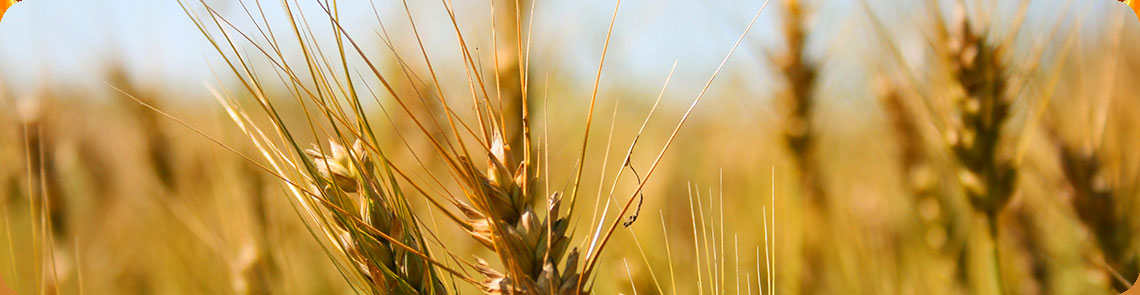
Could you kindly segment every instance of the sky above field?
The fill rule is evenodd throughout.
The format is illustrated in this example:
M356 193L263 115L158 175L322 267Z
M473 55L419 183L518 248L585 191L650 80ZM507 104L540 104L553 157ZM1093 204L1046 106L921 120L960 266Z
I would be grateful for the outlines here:
M185 14L177 1L128 1L31 0L22 2L11 9L0 26L0 50L2 73L13 88L36 87L50 78L87 83L110 61L123 62L132 76L175 84L213 80L210 68L218 70L220 65L217 54ZM762 3L745 1L724 1L704 4L691 1L626 0L621 5L608 62L625 76L653 73L652 78L633 83L660 81L675 59L678 63L679 76L692 71L704 76L715 66ZM536 1L534 52L547 52L572 71L592 72L596 66L606 27L613 10L613 0L573 1ZM429 48L455 46L450 25L443 21L444 11L439 1L412 1L412 11L426 36ZM346 27L368 38L374 37L377 26L371 5L356 3L355 7L342 0L342 17ZM476 31L478 25L489 25L487 1L456 1L459 17L468 19L465 31ZM380 15L390 27L407 22L398 1L376 1ZM240 20L245 18L238 5L225 1L207 1L223 14ZM263 1L272 22L288 23L279 10L280 1ZM301 1L312 18L318 17L319 7L307 1ZM199 9L201 5L195 1L187 1ZM774 21L768 16L761 23Z
M8 87L23 91L43 86L48 81L66 81L93 86L103 82L88 77L98 76L109 61L122 62L132 77L162 83L177 90L200 91L202 84L214 81L212 71L223 69L220 60L175 0L147 1L113 0L101 1L59 0L32 0L22 2L9 10L0 26L0 74ZM674 61L678 62L677 82L681 84L703 84L763 1L624 0L621 5L607 61L607 75L619 76L630 87L658 87ZM533 52L535 60L556 61L545 66L546 71L560 71L574 77L589 80L593 76L613 7L612 0L554 1L535 1ZM782 47L779 35L779 1L772 2L743 46L746 50L734 57L727 71L745 75L765 76L763 64L770 51ZM859 1L833 1L816 12L815 27L829 28L831 34L820 39L829 42L867 43L864 36L847 29L865 22ZM439 1L411 1L412 11L425 35L428 47L445 56L456 56L446 51L456 49L454 37ZM371 5L342 0L342 19L350 33L375 42L376 21ZM1086 15L1102 15L1119 4L1109 0L1066 6L1060 0L1031 6L1029 25L1044 25L1031 20L1055 18L1057 7L1071 7ZM468 34L489 25L487 1L455 1L461 24ZM391 31L397 31L406 20L398 1L377 1L376 6ZM246 17L234 1L206 1L228 17L239 19ZM287 23L279 8L281 2L265 0L270 22ZM880 15L904 10L915 3L895 1L893 7L874 7ZM299 1L313 20L320 16L314 1ZM1094 31L1101 19L1085 18ZM407 34L393 33L395 40L407 39ZM201 5L195 1L188 1L200 11Z

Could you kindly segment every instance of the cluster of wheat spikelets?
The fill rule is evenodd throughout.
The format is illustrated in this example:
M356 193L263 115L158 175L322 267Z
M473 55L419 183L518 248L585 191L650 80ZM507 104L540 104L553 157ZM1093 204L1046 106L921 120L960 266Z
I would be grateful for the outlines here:
M269 165L262 168L289 184L302 217L327 247L327 252L357 291L373 293L426 294L449 293L447 287L461 281L478 285L487 294L589 294L592 269L624 217L607 226L604 219L594 230L588 253L580 252L569 235L587 150L606 44L584 124L585 130L575 178L568 192L544 192L540 188L539 150L530 132L526 81L521 24L517 2L514 14L514 43L506 45L505 54L496 54L494 96L476 65L481 62L470 52L448 1L443 6L455 28L469 79L472 113L460 112L438 83L423 85L442 109L423 111L412 104L416 98L396 92L396 76L380 71L351 36L340 27L334 3L319 3L334 33L339 52L326 55L318 50L308 51L303 41L310 32L304 16L292 13L292 29L306 54L300 62L283 57L277 35L263 28L244 32L204 2L205 16L186 10L242 82L246 94L256 99L258 112L269 119L270 125L257 125L251 113L228 94L216 92L231 117L260 150ZM415 166L396 164L386 153L385 144L397 140L379 137L361 101L375 99L361 96L356 89L372 87L363 82L337 77L353 68L345 61L347 56L360 57L387 94L430 145L429 155L444 162L446 176L426 171L428 181L413 177ZM426 230L423 217L408 205L410 196L424 197L435 211L440 212L498 257L498 267L480 257L472 261L454 254L436 236L438 230ZM308 126L290 126L281 119L281 101L273 100L248 64L255 59L269 59L310 121ZM647 181L702 94L687 111L644 176ZM329 144L305 149L297 136L304 134L331 138ZM247 42L262 50L260 55L248 55L232 49L235 43ZM425 53L428 75L435 82L437 74ZM625 216L636 198L630 198L617 214ZM406 60L384 39L401 64ZM465 270L472 269L484 277L480 282ZM459 199L449 191L457 188L464 199ZM293 69L303 63L308 73ZM638 175L638 192L645 183ZM629 226L637 212L624 223ZM418 102L429 104L421 95ZM410 70L402 64L405 75Z

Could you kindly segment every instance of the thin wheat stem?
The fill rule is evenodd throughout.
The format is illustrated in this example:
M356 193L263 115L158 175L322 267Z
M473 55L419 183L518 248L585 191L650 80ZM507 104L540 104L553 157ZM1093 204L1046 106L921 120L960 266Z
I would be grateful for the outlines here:
M768 285L769 294L774 294L774 288L772 280L772 269L772 258L770 253L768 227L768 218L767 209L762 207L763 228L764 234L765 249L764 253L767 273L766 278ZM760 293L763 294L763 288L760 288ZM756 272L759 277L759 267ZM758 278L758 284L760 281L758 276ZM758 252L756 256L759 256Z
M708 219L705 218L705 213L703 201L701 197L701 192L699 186L694 185L695 196L697 205L697 217L701 225L701 241L704 246L703 254L706 262L703 276L707 274L710 291L714 294L716 293L716 278L713 271L716 264L714 259L714 255L710 254L715 249L715 245L710 245L709 240L710 231L708 228ZM710 234L715 234L715 226L714 229Z
M772 239L770 245L768 242L768 236L767 231L768 225L767 221L770 220L765 216L765 236L766 250L765 248L766 261L771 261L768 265L768 272L767 277L769 284L769 294L775 294L775 275L773 271L775 268L777 256L775 252L776 226L775 222L776 218L776 211L775 194L776 190L775 173L775 167L774 164L771 168L771 193L770 197L771 215L771 225ZM768 259L770 252L771 260Z
M752 288L751 281L751 275L749 274L745 274L745 281L746 289L747 293L746 294L750 295L754 294L752 292L751 286Z
M666 254L668 263L671 286L671 294L676 294L677 290L676 285L676 280L673 263L673 257L671 253L670 241L668 236L668 232L664 217L664 214L662 210L659 210L659 215L662 226L663 237Z
M693 231L694 255L692 256L696 261L696 268L699 272L701 265L701 258L700 243L698 237L696 210L694 204L693 198L692 185L688 184L687 186L689 191L688 195L690 214L690 219ZM698 294L703 294L703 275L698 273L696 276L697 280Z
M661 89L655 101L638 130L635 134L625 154L622 166L614 177L608 194L606 195L608 199L613 200L617 187L618 181L628 166L634 174L640 184L641 180L638 176L632 165L632 156L634 149L656 111L670 83L672 77L676 70L677 62L675 60L673 65L663 84ZM594 233L595 238L600 232L602 227L598 227ZM604 158L608 159L609 144L607 141L607 153ZM599 197L601 194L601 187L604 185L599 185ZM635 217L631 217L630 221L626 222L631 224ZM611 125L611 136L613 129ZM595 219L592 218L591 225Z
M634 279L632 273L630 269L629 264L627 259L623 258L623 262L630 282L632 291L634 295L638 294L637 291L637 287L635 283L634 284Z
M739 239L738 235L734 234L734 250L735 266L734 275L736 282L735 281L736 290L736 294L741 294L740 289L740 270L739 247Z
M40 260L39 238L37 233L36 208L37 198L33 193L36 189L33 183L34 178L32 173L33 167L31 136L29 132L28 121L23 124L25 144L26 161L28 181L29 219L31 227L30 231L32 235L31 241L32 245L33 253L32 257L33 259L35 283L34 287L38 294L43 292L43 279Z
M999 244L999 227L997 224L996 215L987 216L986 220L988 227L992 244L992 265L996 287L997 294L1005 294L1004 284L1003 283Z
M606 173L606 169L612 148L613 136L617 120L617 115L621 99L615 99L611 121L607 138L605 152L602 158L602 164L599 173L599 183L596 195L601 196L605 187ZM595 198L595 203L593 207L593 214L590 220L590 224L595 223L598 219L598 211L602 198L600 197ZM614 187L618 183L616 178L614 181ZM612 200L612 193L607 199ZM624 165L620 169L624 170ZM602 219L607 218L602 215Z
M612 36L614 25L616 22L618 12L620 8L621 0L616 0L614 9L607 32L602 51L593 87L585 123L583 141L580 151L579 162L584 163L586 157L590 135L591 126L596 100L606 56L608 52L609 44ZM572 215L576 207L576 202L583 170L585 165L583 164L578 167L575 177L575 180L571 192L569 215ZM624 216L624 209L619 216ZM579 282L579 290L582 283Z
M15 240L13 239L12 232L10 215L11 215L10 209L8 206L8 202L0 202L3 203L3 210L6 239L9 257L9 265L14 282L20 282L19 270L16 268L17 262L15 255ZM14 289L18 287L17 285L12 285Z
M757 20L767 4L767 0L754 16L728 53L706 83L702 89L686 111L676 126L667 140L665 145L658 154L650 168L646 174L645 178L649 179L656 170L664 155L691 114L712 83L734 53ZM643 190L647 181L640 183L622 209L618 219L611 226L598 248L604 248L615 230L622 222L620 217L625 215L635 199L635 196ZM589 271L596 262L598 256L596 255L588 258L588 262L585 269ZM583 272L587 274L590 272Z
M727 288L724 281L726 276L725 267L726 251L725 240L726 238L724 220L724 202L723 179L723 170L720 176L720 184L718 188L719 201L719 211L720 233L720 259L721 263L718 272L718 276L720 279L718 282L718 290L725 292L723 289ZM710 196L711 198L711 191Z
M73 238L73 252L75 264L75 268L77 288L77 293L80 295L84 295L84 280L82 268L83 267L82 260L79 249L79 239L78 235Z

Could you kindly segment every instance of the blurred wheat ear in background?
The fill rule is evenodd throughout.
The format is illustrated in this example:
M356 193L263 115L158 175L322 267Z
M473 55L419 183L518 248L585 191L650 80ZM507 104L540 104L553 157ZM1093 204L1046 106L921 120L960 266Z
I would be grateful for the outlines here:
M983 39L963 14L951 32L950 60L962 90L961 96L955 99L959 116L951 120L955 123L946 138L961 167L958 173L958 178L971 204L977 212L984 214L993 244L993 270L999 293L1003 293L998 238L997 216L1009 201L1016 186L1017 170L1009 155L1000 154L999 144L1003 142L1003 128L1010 115L1011 98L1017 95L1009 86L1009 72L1004 64L1005 45L995 45L990 41Z

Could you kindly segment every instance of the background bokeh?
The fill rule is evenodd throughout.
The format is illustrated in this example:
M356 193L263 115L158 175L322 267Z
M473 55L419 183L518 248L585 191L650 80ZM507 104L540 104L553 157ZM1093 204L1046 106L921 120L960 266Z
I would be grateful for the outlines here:
M772 1L713 83L646 186L644 206L636 225L619 231L600 263L594 290L598 294L739 294L757 292L760 280L774 276L779 294L985 294L995 289L987 254L992 250L984 218L971 210L947 136L936 121L957 111L948 98L960 93L939 53L956 45L937 39L939 24L955 15L957 1L821 1L799 3L805 9L803 57L816 72L812 89L817 184L828 196L824 213L806 202L805 172L786 143L789 111L784 99L790 86L778 61L789 48L786 36L787 1ZM352 292L290 206L286 185L215 142L115 91L115 87L155 106L244 155L260 160L257 150L227 116L210 91L241 93L237 80L176 1L87 1L29 0L10 8L0 23L0 201L4 227L0 245L0 280L19 293L161 294L242 293L328 294ZM1020 18L1021 1L967 1L965 16L984 32L987 42L1007 41L1005 67L1019 80L1005 131L1005 154L1018 160L1017 190L995 221L1002 282L1007 294L1113 294L1137 276L1140 175L1140 116L1140 24L1130 10L1115 1L1050 0L1029 2ZM587 169L578 227L589 228L615 172L675 62L677 67L661 104L631 159L638 169L649 166L676 124L763 1L622 0L601 79ZM549 147L551 172L542 179L557 188L572 178L590 96L614 2L537 0L529 32L529 96L538 100L531 121ZM341 23L385 73L402 71L380 38L379 17L397 53L418 58L419 49L401 1L340 3ZM410 8L445 94L460 99L470 92L450 22L439 1L409 1ZM459 26L485 69L494 67L490 1L455 1ZM397 161L411 162L415 153L431 154L424 138L415 136L412 124L397 117L385 129ZM463 232L443 225L431 228L458 254L489 255ZM236 1L204 1L244 30L256 30ZM279 1L262 1L271 26L289 26ZM1096 160L1076 177L1065 151ZM633 192L638 182L627 174L618 180L618 202ZM314 19L324 14L314 1L289 2ZM908 168L906 154L917 147L925 163L921 170ZM898 113L910 114L912 134L899 135ZM404 94L429 86L408 80L396 86ZM326 24L314 27L312 39L333 38ZM773 271L766 266L766 236L772 240ZM915 177L937 189L924 193L914 190ZM297 106L286 121L306 124ZM1086 194L1102 205L1092 210L1081 201ZM202 2L183 1L191 11L202 13ZM269 90L288 102L290 94L285 88ZM392 102L367 103L373 113ZM256 57L256 47L240 43L245 53ZM299 49L286 47L284 56L299 57ZM306 136L301 140L318 144L328 139ZM776 222L765 234L764 215ZM1105 236L1122 248L1108 251ZM588 230L578 230L575 239L587 240ZM1122 216L1099 224L1096 216ZM253 65L272 74L271 63ZM412 71L427 73L425 65L411 65ZM348 63L365 71L360 57ZM412 204L427 215L430 205ZM428 158L429 170L443 167Z

